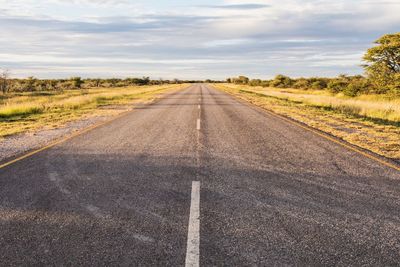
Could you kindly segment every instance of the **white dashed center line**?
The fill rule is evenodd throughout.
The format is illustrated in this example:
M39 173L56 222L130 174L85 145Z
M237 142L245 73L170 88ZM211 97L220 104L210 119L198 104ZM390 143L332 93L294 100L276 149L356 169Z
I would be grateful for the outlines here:
M201 123L200 119L197 119L197 130L200 130L201 128Z
M199 267L200 253L199 247L200 243L200 181L193 181L192 183L191 200L189 220L188 231L187 249L186 256L185 267Z

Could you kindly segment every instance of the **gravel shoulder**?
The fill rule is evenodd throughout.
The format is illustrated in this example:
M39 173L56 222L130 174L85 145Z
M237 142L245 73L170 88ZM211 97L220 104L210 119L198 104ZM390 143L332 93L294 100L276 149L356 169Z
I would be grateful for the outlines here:
M4 162L10 159L22 154L45 146L61 138L65 137L74 133L75 132L80 131L97 123L110 119L110 116L94 116L96 117L87 118L72 122L71 122L60 128L52 129L41 130L33 132L29 132L10 136L6 137L0 141L0 162Z

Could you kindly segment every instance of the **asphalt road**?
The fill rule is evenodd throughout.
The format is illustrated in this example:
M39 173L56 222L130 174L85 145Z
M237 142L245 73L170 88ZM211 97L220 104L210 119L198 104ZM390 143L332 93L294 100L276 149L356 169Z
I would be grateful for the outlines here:
M342 265L400 266L400 172L290 123L237 100L226 94L204 85L196 85L169 95L157 103L140 107L133 112L112 122L15 163L0 170L0 265L5 266L64 266L184 266L188 250L194 267L198 258L201 266ZM192 181L198 181L198 196ZM199 257L195 252L199 243Z

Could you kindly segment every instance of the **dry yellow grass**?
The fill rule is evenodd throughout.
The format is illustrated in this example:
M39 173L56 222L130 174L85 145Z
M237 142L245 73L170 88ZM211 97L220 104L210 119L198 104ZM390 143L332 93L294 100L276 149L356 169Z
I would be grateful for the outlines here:
M137 102L144 102L152 100L159 94L185 87L187 85L164 85L160 86L137 86L121 88L105 88L78 90L69 90L61 92L44 92L22 93L9 94L0 98L0 137L28 131L33 131L42 128L52 128L59 127L68 122L83 118L94 116L107 116L117 114L132 107L126 106ZM111 105L119 108L111 109L102 109L101 107Z
M390 99L384 96L370 95L361 96L354 98L349 98L342 95L338 95L334 96L325 91L300 90L296 89L282 89L255 87L227 84L214 84L215 87L264 108L289 117L302 122L308 125L334 135L350 143L369 150L392 159L400 160L400 99Z
M274 88L268 88L243 86L241 90L248 90L270 96L295 102L299 102L316 107L321 107L334 110L345 113L372 119L386 120L389 122L400 122L400 98L394 98L390 99L386 96L376 95L364 95L351 98L341 94L335 95L331 95L328 91L316 90L282 89ZM229 87L235 85L224 85Z

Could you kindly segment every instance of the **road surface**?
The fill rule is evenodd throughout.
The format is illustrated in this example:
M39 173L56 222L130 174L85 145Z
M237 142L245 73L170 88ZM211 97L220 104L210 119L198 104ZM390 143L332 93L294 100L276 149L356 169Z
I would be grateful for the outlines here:
M121 118L8 166L0 170L0 265L106 266L189 266L354 265L389 266L400 265L400 172L355 152L205 85L195 85L167 96L155 104L142 106Z

